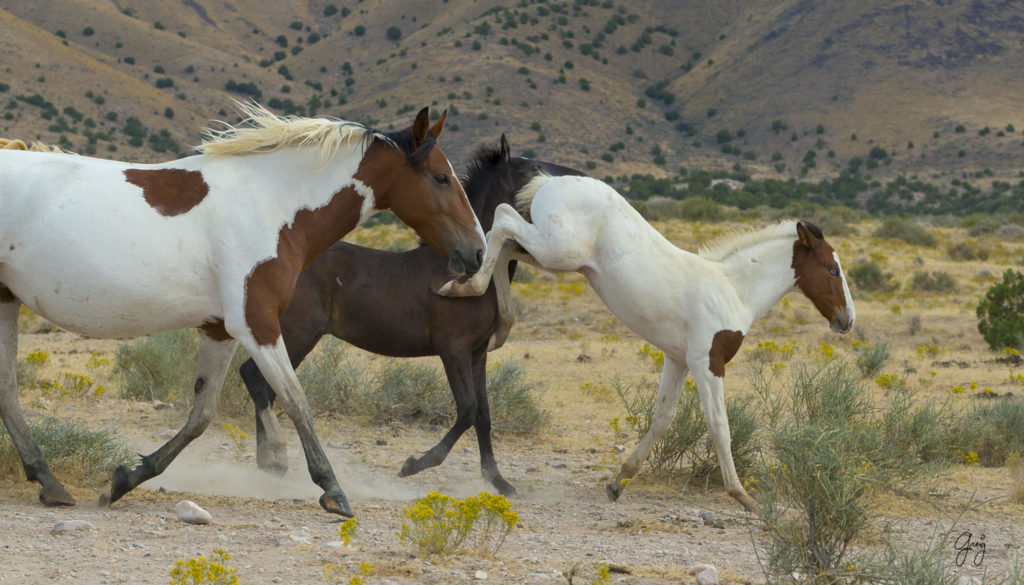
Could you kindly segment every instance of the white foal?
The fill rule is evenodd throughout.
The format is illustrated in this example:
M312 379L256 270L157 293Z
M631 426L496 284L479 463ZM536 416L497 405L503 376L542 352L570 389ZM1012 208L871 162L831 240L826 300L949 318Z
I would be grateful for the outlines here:
M789 291L800 289L838 332L849 332L855 319L854 305L837 255L817 227L805 222L788 221L757 231L740 233L695 254L676 247L646 222L619 193L601 181L584 177L537 177L517 196L519 212L507 205L498 206L480 271L465 282L450 281L438 293L449 296L482 295L496 266L513 258L550 271L576 271L584 274L601 299L631 330L664 352L665 360L655 414L650 429L606 488L611 498L616 499L671 423L688 371L695 378L709 434L714 444L727 492L751 511L755 505L737 476L730 448L730 437L723 391L725 366L738 350L749 328Z

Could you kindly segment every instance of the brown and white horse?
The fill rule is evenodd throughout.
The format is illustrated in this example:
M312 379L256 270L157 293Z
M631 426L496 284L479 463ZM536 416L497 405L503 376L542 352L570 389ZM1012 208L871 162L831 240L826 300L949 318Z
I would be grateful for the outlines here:
M448 296L478 295L485 291L492 271L506 269L501 264L511 257L551 271L578 271L585 276L603 301L630 329L663 351L666 357L656 409L650 429L621 468L617 477L606 486L610 498L616 499L670 425L688 372L695 378L710 437L715 446L726 490L750 511L754 503L739 481L732 458L724 397L724 367L737 352L751 325L765 314L786 292L801 290L837 332L849 332L855 319L854 306L838 257L817 227L802 221L788 221L760 230L739 234L694 254L677 248L652 227L614 189L597 180L580 177L542 177L534 180L516 197L520 212L505 204L497 207L492 229L488 233L488 248L480 271L465 282L450 281L438 292Z
M435 141L443 127L443 115L432 127L425 107L410 128L392 133L377 132L353 123L323 118L279 118L256 104L239 104L247 123L210 132L198 155L151 166L90 158L8 150L0 151L0 414L20 454L28 479L41 483L40 501L48 505L73 505L74 499L52 474L31 435L18 403L15 370L19 308L23 304L64 328L93 337L122 338L193 326L201 331L193 408L182 430L133 469L122 466L113 472L110 491L100 499L113 502L141 483L161 473L187 444L200 435L213 417L227 367L238 343L244 345L272 386L299 433L311 477L324 491L319 503L330 512L351 516L351 509L315 434L310 409L282 342L279 318L289 303L299 274L324 250L377 210L389 208L434 248L448 255L452 272L471 275L478 268L484 251L483 233L451 165Z

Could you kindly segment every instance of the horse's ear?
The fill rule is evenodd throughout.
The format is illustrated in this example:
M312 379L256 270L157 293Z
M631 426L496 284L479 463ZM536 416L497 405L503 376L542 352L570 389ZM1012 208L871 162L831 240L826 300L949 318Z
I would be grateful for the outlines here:
M797 221L797 232L798 238L802 244L809 248L813 247L813 244L820 238L816 237L813 230L803 221Z
M447 110L444 110L441 115L439 119L432 125L430 130L436 140L440 135L443 130L444 125L446 118Z
M509 161L511 157L510 152L510 146L508 141L504 133L502 133L500 139L500 149L499 153L503 161Z
M429 116L429 107L424 107L418 113L412 127L412 135L414 146L418 148L425 140L430 129Z

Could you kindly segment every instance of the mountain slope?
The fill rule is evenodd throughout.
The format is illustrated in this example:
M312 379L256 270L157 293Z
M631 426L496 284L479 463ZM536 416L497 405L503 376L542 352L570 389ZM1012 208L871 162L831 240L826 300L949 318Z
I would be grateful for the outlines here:
M1024 128L1019 96L1024 94L1024 6L1007 1L925 2L806 0L581 1L577 2L376 0L341 2L263 0L159 2L119 0L0 0L0 51L5 56L0 77L0 135L56 142L98 156L150 161L186 153L213 119L236 120L229 100L257 97L283 114L332 115L385 128L406 126L422 105L450 109L449 127L441 143L459 165L479 143L493 143L506 131L516 151L583 168L599 176L647 173L672 176L678 168L730 168L738 164L762 176L833 174L872 151L882 163L874 174L925 174L947 180L988 168L992 177L1016 178Z

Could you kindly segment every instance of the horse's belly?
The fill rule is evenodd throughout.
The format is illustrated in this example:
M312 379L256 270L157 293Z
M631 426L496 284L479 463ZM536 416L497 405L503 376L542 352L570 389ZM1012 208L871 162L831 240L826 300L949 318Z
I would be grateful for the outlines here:
M215 315L224 315L218 299L213 295L217 288L204 274L193 271L184 271L169 267L165 270L150 266L133 270L115 265L99 267L85 260L77 267L64 262L57 271L43 263L28 263L38 269L28 269L7 263L0 268L0 281L26 306L63 328L89 336L105 338L121 338L198 325Z

